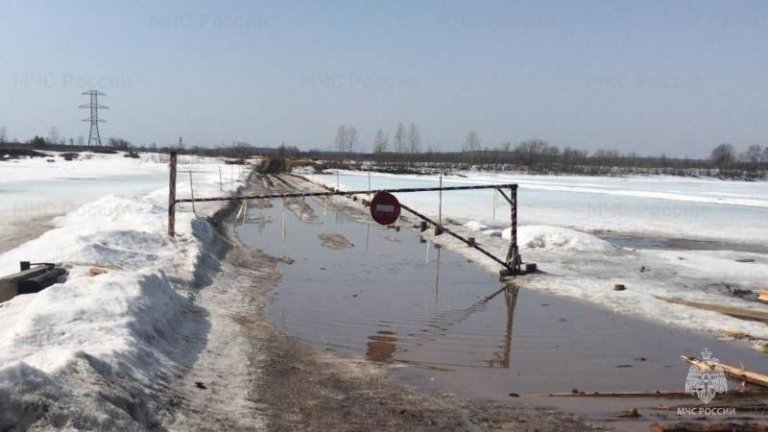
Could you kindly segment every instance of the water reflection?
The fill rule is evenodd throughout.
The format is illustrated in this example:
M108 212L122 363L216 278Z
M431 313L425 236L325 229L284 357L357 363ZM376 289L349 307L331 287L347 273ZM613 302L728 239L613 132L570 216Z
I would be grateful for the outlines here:
M516 286L499 287L484 271L460 256L447 251L425 238L368 224L349 223L343 214L332 208L328 199L311 199L259 200L252 202L251 229L246 225L239 228L239 234L248 244L274 256L291 256L291 267L284 272L273 303L268 312L281 329L304 340L334 349L355 351L355 347L365 347L362 354L371 361L417 363L424 367L511 368L511 342L517 293ZM319 240L329 233L348 239L360 248L330 249ZM477 296L495 285L497 292L481 297ZM382 328L381 324L385 319L393 323Z
M511 342L515 308L519 291L519 287L511 284L509 284L504 291L504 296L506 308L506 326L503 344L498 347L502 350L494 354L494 357L488 361L488 366L492 368L497 367L508 369L510 368L511 348Z
M439 343L442 337L448 336L451 328L470 318L473 314L484 311L492 300L502 294L504 299L506 308L505 327L503 339L490 354L490 358L483 363L489 368L500 368L509 369L511 364L511 346L515 309L519 292L519 287L510 283L504 285L501 289L466 308L442 311L438 313L431 319L427 321L419 333L412 333L408 335L407 341L423 348L431 343ZM407 363L414 363L414 360L399 359L395 358L398 340L396 331L381 330L367 337L367 345L366 358L373 361L384 362L401 361ZM417 362L424 365L433 364L446 364L459 365L451 362L451 358L443 362Z
M394 358L394 354L397 349L397 333L386 330L381 330L368 337L366 353L366 358L371 361L386 363L392 362Z

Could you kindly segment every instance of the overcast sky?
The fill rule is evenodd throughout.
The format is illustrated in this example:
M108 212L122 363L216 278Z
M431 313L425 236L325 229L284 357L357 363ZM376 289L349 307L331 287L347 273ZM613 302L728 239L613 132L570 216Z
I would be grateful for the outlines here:
M360 132L362 144L369 148L378 127L391 135L398 122L418 124L426 146L444 150L458 150L470 129L478 131L485 147L539 136L560 147L611 148L648 154L703 156L719 142L768 144L768 2L764 1L447 1L156 1L57 1L3 0L0 4L0 126L6 126L8 137L26 140L35 134L46 136L54 125L64 137L88 136L87 112L76 107L88 101L80 92L93 87L106 93L102 136L120 136L136 144L173 144L182 135L187 144L214 145L240 140L261 146L294 145L304 149L330 147L339 124L354 125Z

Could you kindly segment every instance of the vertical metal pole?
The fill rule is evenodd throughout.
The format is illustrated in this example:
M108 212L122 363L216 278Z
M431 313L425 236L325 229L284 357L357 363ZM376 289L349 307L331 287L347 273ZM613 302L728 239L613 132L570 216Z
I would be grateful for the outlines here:
M221 166L219 166L219 172L220 186L220 190L223 191L223 184L222 177Z
M511 242L513 247L517 250L518 245L517 242L517 187L510 187L511 207Z
M175 235L175 215L176 193L176 179L177 157L177 152L172 150L170 154L169 167L170 172L169 181L169 192L168 215L168 235L173 238Z
M193 200L192 203L193 214L197 214L196 213L194 198L194 194L192 176L192 172L191 170L187 173L189 173L190 189L190 192L192 200Z
M520 274L520 269L521 261L518 248L517 239L517 187L510 187L510 206L511 210L510 229L510 244L506 261L508 266L514 274Z
M439 192L439 199L438 218L438 222L442 227L442 189L440 189ZM442 188L443 184L443 172L441 169L439 176L439 187Z
M493 196L492 205L492 219L495 224L496 218L497 196L497 191L495 188L492 192Z

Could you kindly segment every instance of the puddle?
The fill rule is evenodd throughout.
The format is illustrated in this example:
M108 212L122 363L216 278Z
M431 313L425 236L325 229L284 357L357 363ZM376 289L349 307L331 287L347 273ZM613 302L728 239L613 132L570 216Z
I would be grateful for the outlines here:
M679 355L698 355L706 346L723 362L743 365L765 374L768 370L767 357L741 344L723 342L707 336L660 326L647 321L622 316L581 302L521 289L502 290L496 277L460 255L425 242L411 230L398 231L355 221L309 198L300 205L273 201L273 207L252 204L247 223L236 228L239 237L246 245L276 257L291 257L293 264L281 264L282 276L266 314L275 326L295 338L321 348L359 355L372 361L410 365L393 373L394 377L423 391L448 390L466 397L508 400L512 394L585 413L615 413L617 401L541 397L549 392L683 390L688 370ZM326 241L330 235L346 247L329 248Z

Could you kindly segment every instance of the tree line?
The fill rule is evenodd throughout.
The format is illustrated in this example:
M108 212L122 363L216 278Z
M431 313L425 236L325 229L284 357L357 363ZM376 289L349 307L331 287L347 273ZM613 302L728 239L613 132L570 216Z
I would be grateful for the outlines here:
M405 154L408 153L413 154L422 152L422 144L421 135L418 128L415 124L411 123L407 130L404 124L399 122L392 137L392 152ZM344 153L352 153L360 150L358 133L356 128L352 126L341 125L338 129L334 143L334 148L337 152ZM372 145L372 153L376 154L390 152L390 142L389 137L382 129L378 129Z
M715 146L707 158L699 159L669 157L663 154L659 156L641 156L633 152L625 153L615 150L600 149L593 152L567 147L562 149L539 137L515 143L508 141L492 146L484 146L479 134L471 129L464 138L461 152L437 152L430 147L424 150L419 128L412 122L408 128L400 121L391 138L380 128L374 137L370 152L365 152L357 129L353 126L339 126L332 151L313 150L303 151L283 143L276 147L257 147L245 142L234 142L230 145L186 147L181 143L170 145L153 144L137 146L121 138L108 138L101 148L85 146L80 138L77 144L70 138L68 145L53 127L46 138L36 136L25 143L32 148L43 150L74 151L108 151L125 150L166 153L172 150L182 153L209 156L220 156L240 159L255 155L304 157L336 161L336 165L345 161L360 165L362 161L374 161L374 168L391 171L441 169L479 169L541 173L565 173L599 175L650 174L686 175L749 179L766 178L768 170L768 147L754 144L739 152L733 144L725 143ZM17 142L7 143L5 128L0 126L0 147L8 148L21 145Z

